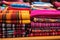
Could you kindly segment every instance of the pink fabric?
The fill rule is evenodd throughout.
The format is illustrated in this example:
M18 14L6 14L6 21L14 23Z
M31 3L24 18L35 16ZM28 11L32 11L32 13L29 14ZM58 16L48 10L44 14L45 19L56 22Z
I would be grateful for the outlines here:
M56 7L60 7L60 2L55 2L53 3Z
M23 0L18 0L21 2L23 2Z
M31 11L31 17L35 16L46 15L60 15L60 11L56 10L35 10Z

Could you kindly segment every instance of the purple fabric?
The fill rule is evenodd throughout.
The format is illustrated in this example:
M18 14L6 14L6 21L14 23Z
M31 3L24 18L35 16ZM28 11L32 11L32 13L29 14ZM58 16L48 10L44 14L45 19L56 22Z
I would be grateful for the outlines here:
M40 23L36 22L35 24L35 22L31 22L31 27L60 27L60 23Z

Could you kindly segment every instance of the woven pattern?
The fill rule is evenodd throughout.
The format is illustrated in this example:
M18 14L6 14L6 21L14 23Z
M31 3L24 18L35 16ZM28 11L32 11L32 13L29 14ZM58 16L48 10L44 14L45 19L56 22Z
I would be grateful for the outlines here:
M18 8L20 9L10 7L9 9L9 6L6 10L5 8L4 11L1 11L0 18L0 38L8 38L21 37L27 37L28 35L31 31L31 26L29 25L30 23L30 10L27 8Z
M31 27L27 24L8 24L2 23L4 24L0 24L0 38L5 38L10 37L8 38L17 37L27 37L27 36L31 31Z
M30 13L29 10L24 10L26 9L22 10L23 9L19 10L14 10L16 11L10 10L6 11L5 13L1 13L0 16L0 23L15 23L13 24L18 23L30 23L30 19L29 21L30 17ZM27 21L29 22L26 22Z
M10 7L6 8L8 9L3 9L3 11L1 11L0 18L0 38L8 38L21 37L29 37L34 36L32 37L37 36L59 36L60 34L60 11L56 10L32 10L31 13L29 8L20 8Z
M60 13L60 12L56 10L33 10L31 13L31 22L32 20L31 25L31 30L32 30L31 34L27 34L32 37L33 36L59 36L60 34L60 21L59 23L60 15L59 17ZM55 15L55 13L56 13L56 14Z

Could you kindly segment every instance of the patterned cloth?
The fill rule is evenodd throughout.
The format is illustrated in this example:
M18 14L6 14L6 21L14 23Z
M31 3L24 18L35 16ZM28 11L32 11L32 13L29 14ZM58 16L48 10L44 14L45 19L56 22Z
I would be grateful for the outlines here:
M55 23L60 22L60 19L56 19L48 18L34 18L33 21L36 22L48 22L53 23L54 22Z
M53 5L50 3L40 2L32 2L31 8L34 10L55 10L57 9L53 8Z
M31 26L30 28L29 24L7 24L4 23L0 24L0 38L5 38L10 37L8 38L15 37L27 37L27 36L31 31Z
M21 8L13 8L13 7L9 7L8 9L2 11L0 15L0 38L14 38L14 37L31 37L31 36L59 36L60 35L60 23L59 23L59 20L60 20L60 14L59 14L60 12L55 10L54 11L49 10L48 12L47 12L47 10L43 10L43 11L42 10L37 10L37 11L35 10L35 11L32 11L32 13L30 14L30 10L26 8L24 9L24 8L22 9ZM49 23L48 22L45 22L44 23L40 21L50 21ZM51 16L51 14L53 15ZM43 17L44 19L42 19ZM54 23L55 21L56 23ZM48 13L46 14L46 13ZM59 18L57 19L57 18ZM37 22L37 21L39 21ZM49 13L50 12L50 13ZM57 14L56 13L57 13ZM40 19L41 19L41 20ZM57 21L58 21L58 22ZM51 23L52 22L52 23Z
M11 7L9 11L9 7L7 12L7 10L3 11L2 12L0 15L0 23L26 23L30 23L30 10L25 8L26 9L21 9L20 7L20 10L12 10L15 8L11 9ZM5 11L6 11L6 12L5 13ZM28 22L26 22L26 21L27 21Z
M40 23L36 22L35 24L35 22L31 22L31 26L34 27L60 27L60 23Z
M32 37L35 36L33 37L38 36L60 36L60 31L56 32L57 31L53 32L34 32L28 35L31 37Z

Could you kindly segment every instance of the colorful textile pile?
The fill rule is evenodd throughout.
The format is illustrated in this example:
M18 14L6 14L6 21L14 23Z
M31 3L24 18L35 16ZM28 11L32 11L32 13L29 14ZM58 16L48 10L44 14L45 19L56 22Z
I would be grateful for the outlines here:
M31 34L28 35L31 36L59 36L60 34L60 11L56 10L35 10L31 11L31 19L32 17L31 22Z
M42 7L43 9L44 10L39 9L39 8L35 10L31 10L30 7L30 5L24 4L20 4L14 3L16 4L12 3L8 6L4 5L1 7L0 8L0 38L9 38L22 37L29 37L42 36L60 36L60 10L54 10L56 9L53 10L49 9L50 7L52 7L49 3L37 2L39 3L35 2L33 3L34 7ZM42 4L38 6L37 4L41 4L40 3ZM47 7L48 9L47 11L46 9ZM43 3L44 5L45 6L42 5ZM36 8L31 8L34 9ZM48 5L49 5L49 6L48 7ZM45 7L45 8L44 9L44 7Z
M30 21L30 8L19 8L11 7L7 7L5 8L1 8L2 10L0 13L0 38L6 38L10 37L8 38L19 37L27 37L27 36L30 32L30 25L29 27Z

